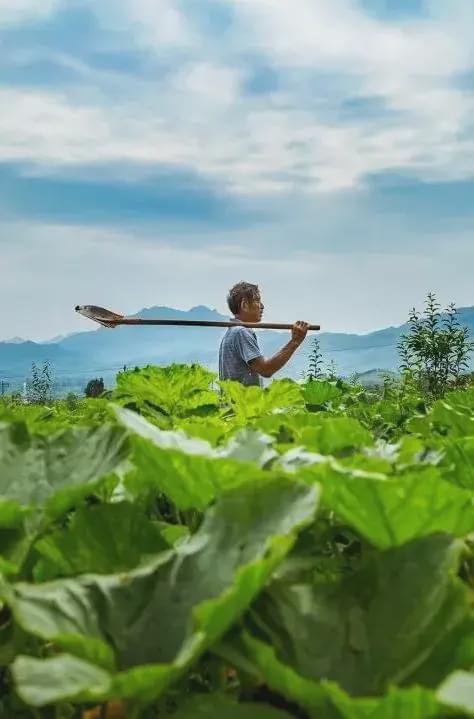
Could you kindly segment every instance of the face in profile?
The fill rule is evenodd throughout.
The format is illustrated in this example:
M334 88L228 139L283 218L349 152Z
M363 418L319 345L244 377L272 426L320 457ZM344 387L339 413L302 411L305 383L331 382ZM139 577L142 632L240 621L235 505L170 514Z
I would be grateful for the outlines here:
M260 322L263 316L264 306L262 302L260 294L258 294L251 300L243 300L242 305L242 312L245 316L245 321L250 322Z

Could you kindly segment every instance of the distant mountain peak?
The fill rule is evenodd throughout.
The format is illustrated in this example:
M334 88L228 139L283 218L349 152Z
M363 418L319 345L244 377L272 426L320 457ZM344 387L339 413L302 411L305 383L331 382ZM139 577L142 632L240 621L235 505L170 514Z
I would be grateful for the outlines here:
M8 339L2 340L3 343L8 344L21 344L25 342L26 341L24 338L16 336L17 337L15 337Z
M69 379L74 378L76 391L83 391L84 377L103 376L109 383L113 382L117 371L125 365L130 366L152 364L166 365L176 362L199 362L216 372L221 330L205 328L160 327L120 328L114 330L98 327L91 321L89 330L72 334L63 339L56 338L48 343L22 341L17 337L9 342L0 342L0 364L4 379L21 382L30 375L32 362L40 363L49 359L59 381L65 382L65 390L70 391ZM404 326L387 328L366 334L353 334L324 332L317 335L325 363L335 360L338 372L347 377L353 372L366 373L367 382L377 378L382 371L373 368L384 368L383 372L397 369L399 362L397 344ZM186 311L163 306L148 307L136 313L135 317L173 319L228 320L218 310L202 305L197 305ZM298 378L307 363L310 347L308 343L294 358L282 374ZM263 350L269 357L278 351L285 340L280 334L264 331L259 334ZM474 337L474 307L460 309L460 319Z
M164 306L155 306L144 308L139 311L132 316L137 318L150 319L154 318L159 319L186 319L219 320L228 319L216 310L203 305L193 306L190 310L181 310Z
M61 334L57 335L54 337L43 341L42 344L53 344L58 343L62 341L73 334L75 333L69 333L67 334Z

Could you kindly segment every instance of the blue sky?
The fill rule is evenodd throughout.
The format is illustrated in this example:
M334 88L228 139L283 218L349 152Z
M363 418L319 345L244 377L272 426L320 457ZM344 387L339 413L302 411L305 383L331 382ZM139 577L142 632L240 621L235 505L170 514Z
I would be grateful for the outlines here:
M427 291L436 291L443 304L474 305L472 274L474 259L474 4L463 0L243 0L0 0L0 221L1 305L16 310L0 314L0 339L15 335L39 339L91 326L72 312L77 303L96 303L129 313L148 305L165 304L182 309L204 303L224 312L227 287L243 278L260 283L270 319L308 319L330 330L363 332L404 321L412 305L421 306Z

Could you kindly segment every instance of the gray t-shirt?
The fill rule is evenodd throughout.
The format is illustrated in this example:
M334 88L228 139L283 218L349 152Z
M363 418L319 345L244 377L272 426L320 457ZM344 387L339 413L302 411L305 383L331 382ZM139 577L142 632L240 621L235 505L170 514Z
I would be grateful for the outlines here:
M235 327L229 327L224 336L221 342L219 354L219 378L222 380L233 380L238 381L247 386L254 385L259 386L263 386L263 382L261 376L256 372L250 369L248 362L262 356L257 340L256 333L251 329L240 325L237 320Z

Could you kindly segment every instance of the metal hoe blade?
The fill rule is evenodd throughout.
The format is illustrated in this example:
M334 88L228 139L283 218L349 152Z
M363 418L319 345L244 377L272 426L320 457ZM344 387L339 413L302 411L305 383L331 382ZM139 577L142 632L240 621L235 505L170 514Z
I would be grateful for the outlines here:
M76 312L100 324L105 327L112 328L116 327L118 322L124 318L124 316L94 305L77 305L75 308Z

